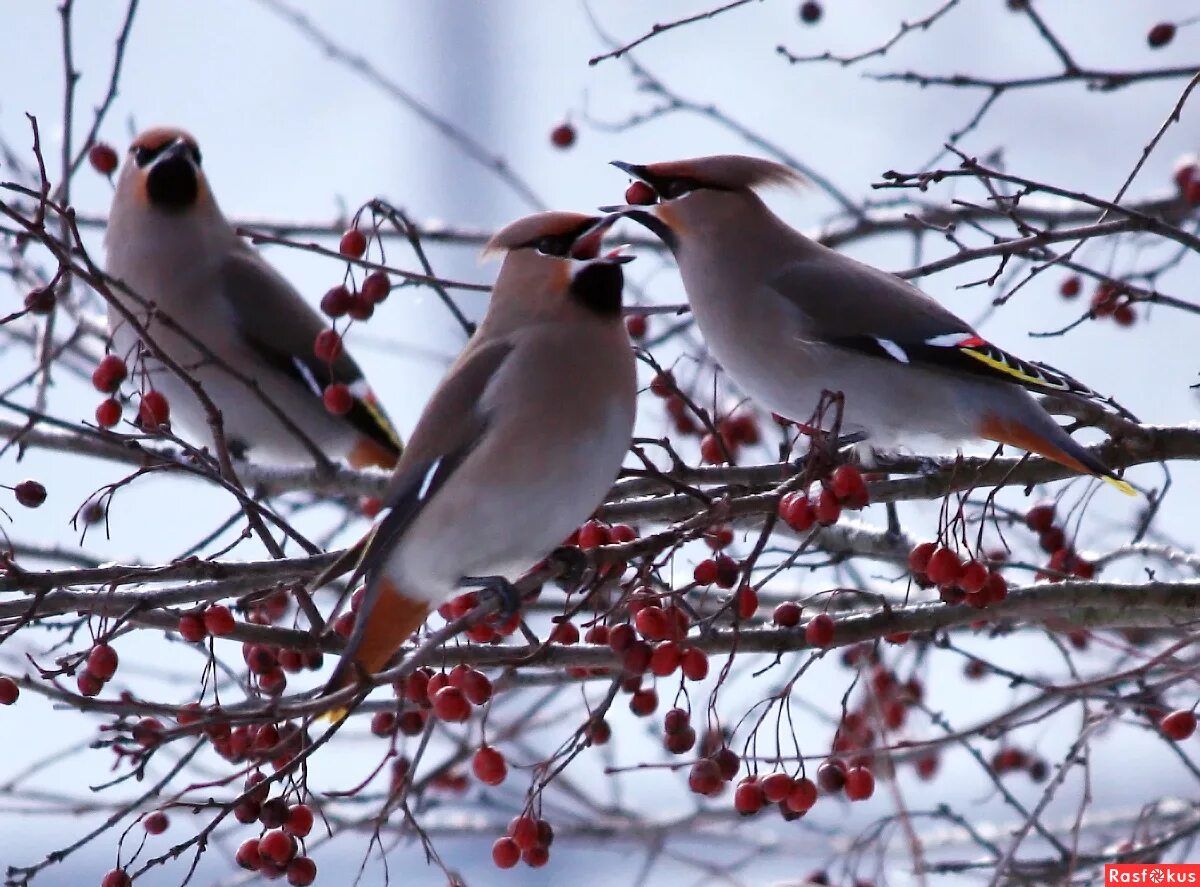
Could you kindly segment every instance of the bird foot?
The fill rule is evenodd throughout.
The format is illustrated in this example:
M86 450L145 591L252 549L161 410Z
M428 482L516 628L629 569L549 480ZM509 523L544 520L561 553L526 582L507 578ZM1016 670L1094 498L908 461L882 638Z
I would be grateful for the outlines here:
M576 587L582 584L589 568L588 558L581 549L575 546L561 546L553 551L548 557L546 562L560 570L557 582L565 586Z
M522 601L522 597L516 586L504 577L500 576L484 576L482 577L463 577L461 584L477 588L494 595L500 600L500 613L502 618L507 618L520 611Z

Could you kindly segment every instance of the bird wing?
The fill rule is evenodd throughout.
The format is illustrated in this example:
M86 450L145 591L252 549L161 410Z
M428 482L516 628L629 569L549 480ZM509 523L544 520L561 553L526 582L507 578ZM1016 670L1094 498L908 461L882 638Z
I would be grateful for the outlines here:
M379 597L382 587L382 567L391 551L423 508L429 503L462 462L485 437L490 417L482 407L487 388L514 347L507 340L495 340L472 347L463 353L435 391L418 421L384 498L386 512L365 541L361 558L350 581L351 586L361 577L366 576L365 593L359 609L360 616L327 687L336 690L343 682L367 631L368 614Z
M354 403L344 419L370 439L397 453L401 448L399 435L367 386L362 371L344 348L333 362L320 361L312 351L317 334L326 328L326 323L303 299L290 283L250 247L232 251L221 268L222 291L231 310L243 342L271 366L319 399L330 384L343 383L350 388Z
M1101 398L1096 392L1064 373L1046 365L1021 359L983 339L964 321L907 281L824 248L820 252L791 263L767 285L790 301L802 315L804 335L810 340L841 347L898 364L936 368L1016 384L1039 393L1063 392L1090 398Z

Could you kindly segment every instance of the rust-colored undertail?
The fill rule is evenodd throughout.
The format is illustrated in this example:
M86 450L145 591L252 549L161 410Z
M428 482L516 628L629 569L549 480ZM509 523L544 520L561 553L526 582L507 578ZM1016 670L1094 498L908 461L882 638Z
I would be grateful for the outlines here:
M400 453L396 450L390 449L379 442L367 436L362 436L347 455L347 461L352 468L359 469L370 467L379 467L389 470L394 468L399 458Z
M1011 445L1044 457L1080 473L1097 476L1129 495L1136 495L1134 489L1126 482L1118 478L1080 447L1078 456L1066 451L1060 446L1020 421L1004 419L990 414L984 418L979 431L981 437L1003 444Z
M431 609L428 602L416 600L402 594L387 578L379 577L379 593L369 613L359 613L368 620L356 649L346 651L349 655L340 662L323 693L327 695L351 686L362 675L370 675L381 671L409 637L423 624ZM349 712L345 707L328 710L322 717L333 722L341 721Z

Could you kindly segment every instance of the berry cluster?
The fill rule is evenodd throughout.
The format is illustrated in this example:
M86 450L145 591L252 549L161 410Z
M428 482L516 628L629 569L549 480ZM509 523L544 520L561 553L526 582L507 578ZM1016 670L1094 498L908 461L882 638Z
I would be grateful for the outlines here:
M979 609L1001 602L1007 597L1008 584L997 568L973 558L964 563L952 548L933 542L925 542L917 545L910 551L908 560L909 568L921 586L937 586L942 600L949 604L965 603L969 606Z
M119 664L119 658L115 650L106 643L101 643L94 646L90 651L86 659L85 667L77 676L77 687L81 695L88 697L93 697L99 694L104 685L115 675Z
M268 798L269 787L261 773L253 772L247 779L244 799L234 807L234 816L245 825L258 821L264 830L259 837L247 840L240 845L235 856L236 863L243 869L257 872L272 880L284 876L292 887L306 887L316 880L317 868L312 859L302 853L304 840L310 833L314 824L314 814L307 804L300 803L289 805L283 797Z
M516 817L509 823L506 835L496 840L492 849L493 862L499 868L505 869L514 867L520 861L533 868L539 868L545 865L549 860L550 847L554 838L553 828L546 820L526 815Z
M1040 548L1051 556L1044 570L1037 573L1037 578L1057 582L1068 576L1084 579L1092 579L1095 574L1095 565L1077 554L1073 545L1067 540L1064 530L1055 524L1056 504L1048 501L1040 503L1030 508L1025 514L1025 526L1038 535Z
M816 524L823 526L831 526L839 520L843 509L860 510L870 503L865 480L857 467L849 464L843 464L834 469L831 474L820 479L820 490L814 495L807 491L796 491L785 495L780 499L777 510L778 517L796 532L806 532Z

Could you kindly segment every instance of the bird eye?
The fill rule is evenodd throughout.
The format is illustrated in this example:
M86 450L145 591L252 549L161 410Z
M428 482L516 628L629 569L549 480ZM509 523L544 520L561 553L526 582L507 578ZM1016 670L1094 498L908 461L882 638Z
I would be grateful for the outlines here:
M686 179L673 179L667 181L658 189L662 197L666 199L673 199L684 196L694 190L694 185Z
M144 167L151 162L158 152L145 147L135 147L133 150L136 164L140 167Z
M533 245L536 250L546 255L560 257L565 257L570 245L563 237L550 236L545 236L535 241Z

